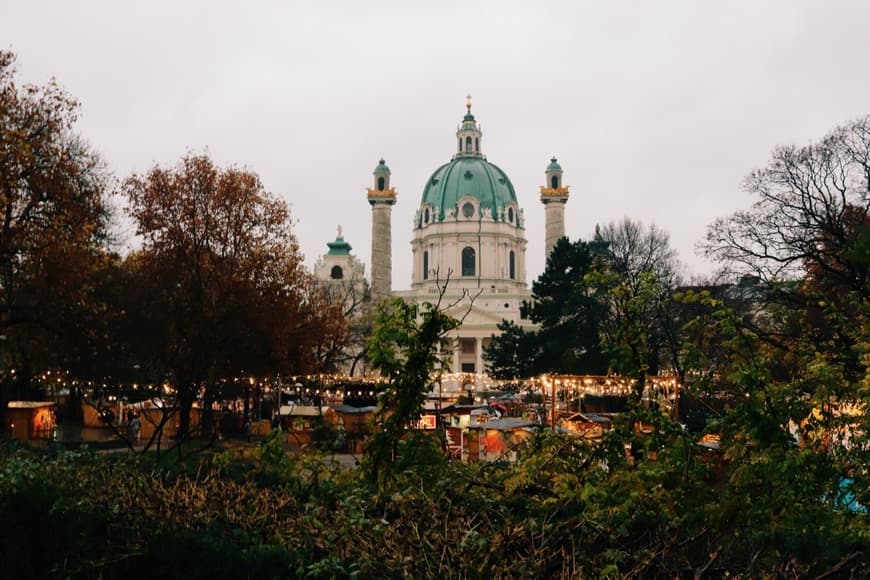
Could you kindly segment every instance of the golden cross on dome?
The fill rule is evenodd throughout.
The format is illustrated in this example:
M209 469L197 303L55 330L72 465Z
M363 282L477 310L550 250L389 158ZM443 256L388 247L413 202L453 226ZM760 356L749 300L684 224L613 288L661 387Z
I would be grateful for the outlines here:
M469 112L470 112L471 108L471 98L472 98L470 94L467 94L466 99L467 97L467 102L466 107Z

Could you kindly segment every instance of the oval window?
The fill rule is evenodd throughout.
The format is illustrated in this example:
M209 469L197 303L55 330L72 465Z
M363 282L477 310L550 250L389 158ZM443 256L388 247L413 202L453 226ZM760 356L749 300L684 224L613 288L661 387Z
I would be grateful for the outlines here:
M508 221L511 223L513 223L514 219L514 212L513 208L509 208L508 211Z
M424 223L426 223L428 224L430 219L430 215L429 208L425 208L424 213Z
M462 207L463 216L467 218L471 218L474 214L475 209L473 204L467 201Z

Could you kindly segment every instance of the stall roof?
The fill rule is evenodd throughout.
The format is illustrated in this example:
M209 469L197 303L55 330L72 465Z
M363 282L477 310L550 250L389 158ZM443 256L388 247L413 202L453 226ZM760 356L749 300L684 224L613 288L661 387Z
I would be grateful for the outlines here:
M375 406L356 407L344 404L332 405L332 409L339 413L346 414L363 414L372 412L376 410Z
M8 408L29 409L41 408L45 407L54 406L56 403L49 401L10 401L8 404Z
M593 413L576 413L566 418L566 420L571 421L589 422L601 425L609 425L612 421L612 416L608 416L603 414Z
M317 407L319 406L282 405L278 413L283 416L311 417L324 415L330 408L326 406Z
M482 409L487 409L488 405L484 404L462 405L457 404L452 406L448 409L442 409L445 410L449 410L450 413L455 414L461 414L459 415L470 414L472 410Z
M453 403L449 403L436 400L429 400L424 402L423 407L423 411L428 412L444 412L453 409L454 405Z
M537 422L517 417L510 417L475 425L468 427L471 429L481 429L507 431L537 426Z

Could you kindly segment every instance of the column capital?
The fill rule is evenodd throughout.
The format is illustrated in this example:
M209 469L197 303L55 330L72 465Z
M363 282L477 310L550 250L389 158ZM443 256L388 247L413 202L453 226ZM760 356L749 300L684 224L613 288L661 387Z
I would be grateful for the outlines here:
M566 203L569 196L569 188L568 186L556 188L551 188L540 186L540 196L541 202L545 204L552 203Z

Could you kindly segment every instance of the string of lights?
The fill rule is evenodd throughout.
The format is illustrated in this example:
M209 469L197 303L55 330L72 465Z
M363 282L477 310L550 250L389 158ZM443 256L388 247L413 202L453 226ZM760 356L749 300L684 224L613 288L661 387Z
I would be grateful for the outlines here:
M542 375L525 379L499 380L482 373L440 373L432 376L432 385L435 389L439 383L454 385L463 390L472 390L476 392L511 391L524 391L543 394L555 391L563 396L625 397L635 392L635 379L613 375ZM225 378L214 383L220 385L233 385L252 388L267 393L279 390L288 394L323 395L327 397L345 395L372 396L376 394L384 380L377 376L352 376L341 374L318 373L299 375L278 375L265 377L245 376ZM105 390L119 392L172 394L176 389L171 382L159 383L117 382L107 378L102 381L83 381L71 377L69 371L55 371L45 372L35 377L43 386L58 389L80 388L86 390ZM675 375L646 376L643 394L644 398L674 398L682 386ZM16 371L12 369L10 373L13 377Z

